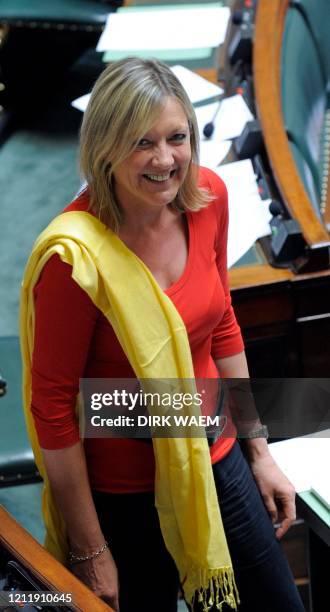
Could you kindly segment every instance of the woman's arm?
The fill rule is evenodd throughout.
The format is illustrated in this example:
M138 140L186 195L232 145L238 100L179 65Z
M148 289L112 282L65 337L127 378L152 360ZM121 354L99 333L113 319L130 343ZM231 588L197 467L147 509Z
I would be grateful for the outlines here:
M296 517L295 504L295 491L293 486L276 464L271 455L265 438L244 438L244 444L248 460L255 479L257 483L267 509L272 519L273 523L280 522L280 526L276 529L276 536L279 540L289 528ZM249 379L249 373L245 353L244 351L232 356L216 360L216 364L221 378L244 379ZM261 425L256 412L248 420L244 420L244 414L240 425L246 429L246 433L258 429Z
M57 505L64 519L72 551L79 556L85 556L100 549L104 543L104 537L101 531L91 493L83 447L79 438L79 428L75 413L76 400L79 389L79 379L84 376L90 346L98 319L99 312L88 296L72 278L72 267L61 261L58 255L53 255L45 265L34 291L35 301L35 327L32 369L32 397L31 408L42 453L51 488ZM118 611L118 580L116 566L108 549L97 557L72 565L72 572L102 598Z
M84 556L92 553L99 549L105 542L99 523L90 489L84 453L82 445L80 441L72 446L55 450L42 450L45 465L52 491L65 522L71 550L79 556ZM73 573L89 587L94 593L105 601L117 611L119 610L118 596L119 592L117 569L109 549L93 559L71 565ZM111 550L111 541L109 545Z

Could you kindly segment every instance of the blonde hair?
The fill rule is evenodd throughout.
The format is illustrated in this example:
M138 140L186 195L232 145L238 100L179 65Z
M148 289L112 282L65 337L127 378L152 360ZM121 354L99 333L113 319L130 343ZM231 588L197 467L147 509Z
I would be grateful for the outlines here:
M190 140L192 156L187 173L172 206L179 211L191 210L196 211L203 207L212 199L208 192L198 187L199 141L197 124L194 109L182 85L168 66L158 60L129 57L109 64L95 83L82 123L80 138L80 166L84 178L87 182L90 198L90 205L97 213L100 219L107 223L114 231L118 231L122 220L120 205L116 199L113 180L113 174L117 165L124 161L134 151L136 144L154 124L160 114L166 98L172 97L179 101L187 117L190 131Z

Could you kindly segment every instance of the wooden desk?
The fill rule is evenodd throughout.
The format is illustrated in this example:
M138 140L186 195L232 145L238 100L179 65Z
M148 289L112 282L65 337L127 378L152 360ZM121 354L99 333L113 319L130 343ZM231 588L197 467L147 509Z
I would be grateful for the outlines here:
M16 522L4 508L0 505L0 547L6 549L14 559L20 563L40 584L40 581L46 590L72 594L74 604L71 609L77 612L114 612L111 608L99 599L95 595L61 564L52 557L20 524Z
M330 369L329 339L330 335L330 270L302 275L295 275L287 269L278 269L265 265L247 266L231 269L229 275L235 312L243 333L251 375L255 377L328 377Z

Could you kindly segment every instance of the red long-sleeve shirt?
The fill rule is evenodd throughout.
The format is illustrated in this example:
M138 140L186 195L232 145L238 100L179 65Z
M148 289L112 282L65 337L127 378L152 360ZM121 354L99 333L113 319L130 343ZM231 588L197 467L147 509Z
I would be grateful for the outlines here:
M35 333L32 372L32 410L41 447L48 449L58 449L72 445L79 440L79 430L74 411L80 378L132 378L134 373L108 321L71 277L71 267L54 254L46 264L34 290L35 302ZM200 172L200 185L210 190L217 197L208 207L196 212L186 212L189 230L189 252L185 269L178 281L165 291L181 315L187 330L196 378L216 378L218 374L214 360L236 354L243 350L243 342L232 308L228 285L226 258L228 215L226 188L220 178L210 170L202 168ZM111 492L138 492L153 490L155 465L152 446L133 439L96 439L88 438L84 442L90 481L93 489ZM224 438L217 441L211 450L212 462L217 461L227 454L234 442L235 428L229 423ZM88 210L88 196L85 191L64 210Z

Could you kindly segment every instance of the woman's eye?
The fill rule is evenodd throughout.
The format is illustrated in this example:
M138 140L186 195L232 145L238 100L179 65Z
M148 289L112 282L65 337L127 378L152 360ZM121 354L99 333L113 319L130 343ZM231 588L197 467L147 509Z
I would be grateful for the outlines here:
M150 143L150 141L144 138L143 138L139 140L137 144L137 148L138 146L139 148L148 146Z
M176 133L178 134L174 134L171 138L171 140L173 140L177 142L184 141L186 139L187 135L184 133Z

